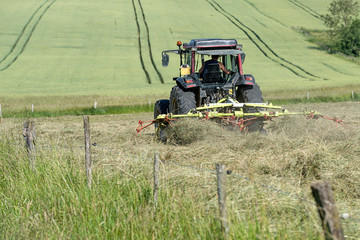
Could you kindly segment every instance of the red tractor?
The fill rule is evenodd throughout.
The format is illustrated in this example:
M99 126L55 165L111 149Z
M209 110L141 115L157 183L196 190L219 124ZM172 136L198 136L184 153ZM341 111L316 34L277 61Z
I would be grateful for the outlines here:
M180 55L180 76L172 78L177 84L171 89L170 100L158 100L155 105L154 116L155 120L161 114L183 115L187 114L190 116L191 112L202 106L206 107L224 100L240 103L254 103L263 104L263 99L260 87L256 84L255 79L251 74L244 74L243 69L243 64L245 59L245 55L240 44L234 39L194 39L187 43L177 42L178 50L167 50L162 52L162 65L166 67L169 62L169 57L168 53L174 53ZM263 131L263 120L258 119L247 126L247 131ZM252 112L261 111L261 108L253 107L244 108L244 112ZM234 111L231 109L222 108L222 111ZM216 60L206 61L211 58ZM225 69L226 72L221 71Z

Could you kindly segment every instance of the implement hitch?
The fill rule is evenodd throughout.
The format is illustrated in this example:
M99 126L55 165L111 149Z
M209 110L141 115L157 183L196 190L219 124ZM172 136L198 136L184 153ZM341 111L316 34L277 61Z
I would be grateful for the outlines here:
M196 118L202 120L219 119L222 123L236 127L239 127L240 131L246 131L248 126L256 121L269 121L273 118L292 115L302 115L309 119L325 117L316 111L291 112L280 106L276 106L269 103L240 103L229 96L222 99L216 103L210 103L200 107L191 110L185 114L173 114L171 113L158 115L156 119L144 122L140 120L137 130L138 133L153 124L156 124L156 130L157 132L171 124L175 121L184 118ZM332 119L327 117L326 117L328 119Z

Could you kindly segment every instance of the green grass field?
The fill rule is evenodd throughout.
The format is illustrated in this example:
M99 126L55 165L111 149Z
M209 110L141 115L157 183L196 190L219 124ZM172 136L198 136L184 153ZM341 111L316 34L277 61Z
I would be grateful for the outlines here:
M120 1L110 0L105 3L92 0L88 1L34 0L25 2L17 0L11 2L0 0L1 7L0 12L0 102L19 108L27 107L10 104L12 102L22 102L29 97L33 101L40 97L45 109L48 101L54 101L58 108L67 108L60 105L75 104L73 98L88 96L95 98L110 97L109 105L141 103L168 96L173 84L172 77L178 73L179 60L176 55L171 56L171 65L167 68L161 67L161 51L167 49L175 49L177 39L186 42L194 38L218 37L225 38L236 38L243 46L246 53L245 72L254 74L267 98L295 96L293 91L303 92L324 90L330 94L339 94L336 89L339 85L347 88L341 94L359 90L358 78L360 74L359 66L321 51L293 28L325 29L318 15L325 13L330 0L324 1L311 1L279 0L273 1L257 0L253 1L243 0L235 3L231 0L221 1L211 0L181 1ZM79 101L79 107L90 103L84 101ZM152 84L147 83L146 70ZM165 81L161 85L160 75ZM141 46L141 57L139 49L139 41Z
M314 181L329 181L332 185L335 199L340 212L349 214L350 218L341 220L348 239L359 239L360 203L359 181L360 123L359 115L360 71L359 62L328 54L306 38L298 29L326 30L318 15L324 14L331 0L182 0L126 0L87 1L73 0L0 0L0 101L3 117L0 121L0 239L223 239L218 214L215 174L195 169L214 169L215 164L221 162L233 171L228 180L228 210L231 227L229 239L323 239L323 233L309 187ZM138 135L136 129L139 120L151 120L154 102L160 98L167 98L174 83L171 78L178 74L179 61L176 55L170 56L170 65L166 68L161 67L161 50L176 49L176 42L209 37L238 39L247 55L244 67L246 72L254 75L266 99L282 104L296 103L285 107L292 111L316 110L327 116L343 119L344 124L337 124L324 118L307 120L302 117L287 117L276 119L266 125L267 135L247 134L226 130L210 121L181 122L170 129L168 145L155 141L153 125ZM85 114L105 116L91 116L93 171L93 189L88 190L84 171L83 128L81 116ZM36 125L37 168L34 173L30 168L22 134L24 119L35 119ZM161 154L161 185L158 210L154 211L152 196L152 165L151 160L156 150ZM29 110L34 103L34 114ZM192 166L187 168L172 163ZM309 91L310 100L305 99ZM97 109L92 108L97 101Z

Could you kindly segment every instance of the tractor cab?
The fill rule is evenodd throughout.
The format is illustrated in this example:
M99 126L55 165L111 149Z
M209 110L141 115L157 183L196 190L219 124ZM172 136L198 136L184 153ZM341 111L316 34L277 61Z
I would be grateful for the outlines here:
M182 44L179 40L177 44L179 48L178 50L171 50L163 51L162 55L163 57L163 66L167 66L169 62L169 57L168 52L180 54L180 77L185 76L183 74L195 76L203 80L203 75L199 74L199 70L207 60L210 60L212 56L216 55L219 56L219 62L223 63L225 67L233 73L243 74L242 65L244 61L245 57L245 53L241 50L242 46L237 44L237 41L233 39L228 40L224 39L195 39L187 43ZM222 80L229 80L229 76L223 73L221 73ZM183 69L187 69L186 71Z
M238 44L235 39L194 39L187 43L177 42L178 50L167 50L162 52L162 64L164 67L168 66L169 61L169 57L168 53L177 53L180 57L180 67L179 76L172 78L179 84L186 88L189 87L184 85L182 80L185 80L185 84L191 82L190 80L196 80L199 84L194 85L189 83L190 87L196 87L210 85L209 87L218 87L234 81L244 80L243 83L246 84L246 78L243 73L243 69L242 65L245 59L245 54L242 50L242 45ZM219 56L218 61L222 63L232 74L227 74L221 71L218 63L214 62L211 64L206 64L206 69L201 74L199 71L206 61L211 60L212 56ZM255 82L247 82L251 85ZM248 80L253 78L248 78Z
M228 39L211 38L207 39L194 39L184 44L180 41L177 42L178 50L167 50L162 52L162 65L166 67L169 63L169 57L168 53L174 53L180 55L180 62L179 75L173 78L176 83L176 87L174 87L170 97L170 112L186 112L190 108L216 102L227 96L240 100L240 96L245 89L252 88L255 84L255 78L251 75L247 75L243 73L243 65L245 58L245 54L242 50L242 45L238 44L235 39ZM179 107L179 94L189 96L184 110L178 111ZM172 99L176 99L172 103Z
M219 57L218 61L222 63L227 69L234 73L242 74L242 65L245 55L241 49L242 45L238 45L236 40L216 39L196 39L189 42L190 43L183 44L183 48L184 56L186 63L191 67L191 72L204 80L205 76L199 74L199 69L204 65L205 61L209 61L211 58L211 56L217 56ZM229 80L229 77L224 73L220 73L222 80ZM213 63L214 69L212 72L214 72L221 69L215 69L217 63ZM208 80L208 82L214 82L213 78Z

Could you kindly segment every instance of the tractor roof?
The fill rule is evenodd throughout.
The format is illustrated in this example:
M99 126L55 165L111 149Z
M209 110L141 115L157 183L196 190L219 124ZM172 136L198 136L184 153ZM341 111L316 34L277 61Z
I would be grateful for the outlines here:
M238 49L219 49L213 50L214 49L210 50L201 50L195 51L199 54L204 55L217 55L221 56L226 55L233 55L235 56L239 54L244 54L244 52Z
M192 40L188 43L184 43L183 46L185 49L194 48L236 48L238 45L236 40L234 39L223 39L215 38L209 39L211 38L207 39L194 39Z

